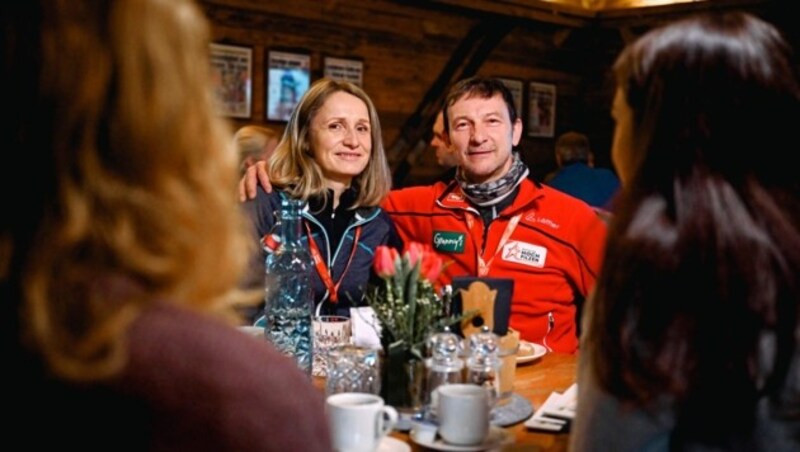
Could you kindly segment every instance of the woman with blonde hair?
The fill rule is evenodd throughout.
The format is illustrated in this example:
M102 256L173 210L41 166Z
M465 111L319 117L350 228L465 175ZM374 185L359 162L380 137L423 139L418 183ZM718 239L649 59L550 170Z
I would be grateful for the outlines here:
M350 315L349 308L361 304L366 284L374 274L372 267L374 250L379 245L402 246L389 218L378 205L390 190L391 178L382 142L381 131L377 110L365 92L351 82L322 79L314 83L301 99L291 115L283 136L268 164L269 179L276 190L269 193L260 188L256 198L245 204L256 226L257 234L267 253L272 251L266 238L271 234L276 221L275 214L284 196L308 201L303 216L305 239L311 253L320 261L313 273L312 281L318 313Z
M32 449L79 448L86 451L110 448L165 450L331 450L321 395L293 364L265 341L257 341L234 329L235 306L245 300L237 289L251 251L248 225L233 194L238 173L229 131L213 110L208 59L209 27L201 11L189 0L113 0L88 2L32 0L0 6L2 79L15 86L4 93L7 120L0 124L6 164L0 165L3 205L11 211L0 222L0 285L5 373L4 407L11 415L5 440ZM20 167L33 167L31 189L22 190L9 184ZM47 430L30 436L31 428Z

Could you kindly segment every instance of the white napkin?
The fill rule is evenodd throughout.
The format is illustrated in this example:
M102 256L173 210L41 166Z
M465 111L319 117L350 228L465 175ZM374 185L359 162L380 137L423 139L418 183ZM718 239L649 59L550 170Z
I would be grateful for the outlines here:
M554 391L548 397L544 403L539 408L524 424L528 428L551 431L559 431L566 427L569 422L574 419L577 401L577 384L573 384L562 394Z
M544 407L543 415L556 418L568 420L574 419L575 415L577 400L577 384L574 384L557 398L555 402Z
M371 307L361 307L357 308L351 308L350 311L352 334L352 340L355 345L372 349L376 349L381 348L380 339L380 333L381 327L380 323Z

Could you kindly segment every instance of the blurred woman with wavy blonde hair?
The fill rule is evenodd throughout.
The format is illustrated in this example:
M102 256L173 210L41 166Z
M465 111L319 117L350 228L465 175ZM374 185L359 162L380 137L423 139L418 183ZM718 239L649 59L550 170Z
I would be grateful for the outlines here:
M3 91L7 119L0 126L7 162L0 166L3 203L9 210L0 222L0 283L3 341L8 372L6 408L14 414L9 433L31 450L51 446L91 449L109 446L104 438L115 438L129 449L213 450L330 450L321 396L293 363L269 345L246 336L231 326L237 321L234 307L248 299L237 290L251 250L247 226L234 195L238 173L229 130L214 112L210 86L208 54L208 23L190 0L111 0L90 2L33 0L3 4L0 16L4 32L0 38L2 78L14 87ZM30 188L22 190L10 184L19 168L32 168ZM31 425L47 426L47 435L24 435Z

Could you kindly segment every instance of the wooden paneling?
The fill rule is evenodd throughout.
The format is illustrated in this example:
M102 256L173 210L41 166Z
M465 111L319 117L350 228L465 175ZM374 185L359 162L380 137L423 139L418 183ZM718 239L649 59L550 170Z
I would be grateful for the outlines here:
M640 34L649 27L674 18L682 12L648 9L657 13L635 14L610 11L579 11L575 5L557 5L544 1L502 0L199 0L211 21L214 40L253 47L254 53L253 116L248 120L233 120L235 128L250 122L281 129L284 124L265 121L265 54L271 49L300 51L311 55L312 81L322 76L323 57L327 55L361 59L364 64L363 84L379 111L385 147L390 150L424 148L416 139L427 140L435 112L425 104L437 95L437 80L444 80L448 70L463 71L465 67L455 67L451 58L459 49L468 48L476 30L504 27L502 38L496 46L492 44L485 59L474 53L481 40L475 40L468 55L478 63L477 74L517 78L526 83L536 81L557 85L557 100L555 138L524 138L518 148L534 175L541 176L554 169L553 144L556 136L568 130L579 130L588 133L599 165L610 165L609 150L613 128L608 112L613 92L609 69L625 41ZM776 0L716 0L685 4L691 9L760 3L781 4ZM770 17L789 23L791 18L775 6ZM418 165L431 165L432 158L417 158ZM798 32L791 29L795 43Z

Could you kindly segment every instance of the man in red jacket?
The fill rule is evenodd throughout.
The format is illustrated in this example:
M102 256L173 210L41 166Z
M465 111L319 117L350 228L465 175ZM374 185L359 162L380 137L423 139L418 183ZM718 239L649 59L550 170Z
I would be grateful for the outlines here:
M512 149L520 140L523 126L515 110L512 96L500 80L477 77L463 80L452 87L446 99L444 112L446 139L460 157L460 169L454 181L392 191L383 205L390 215L404 240L429 243L451 263L445 269L446 278L463 275L509 278L514 280L511 309L510 327L520 331L522 339L542 344L552 350L571 353L577 349L576 301L588 295L600 267L606 231L606 225L589 206L579 200L527 179L528 169Z
M520 332L522 339L541 344L552 351L574 353L578 346L576 317L578 312L578 302L588 295L599 271L605 242L606 225L586 203L527 178L528 169L513 150L521 138L522 124L515 109L512 95L501 81L491 78L474 77L460 81L452 87L446 99L444 111L446 139L459 155L460 163L455 180L392 191L383 204L404 240L428 243L450 263L444 270L445 284L455 276L469 275L514 279L510 326ZM255 192L256 170L250 170L243 181L241 192ZM259 174L263 184L266 175Z

